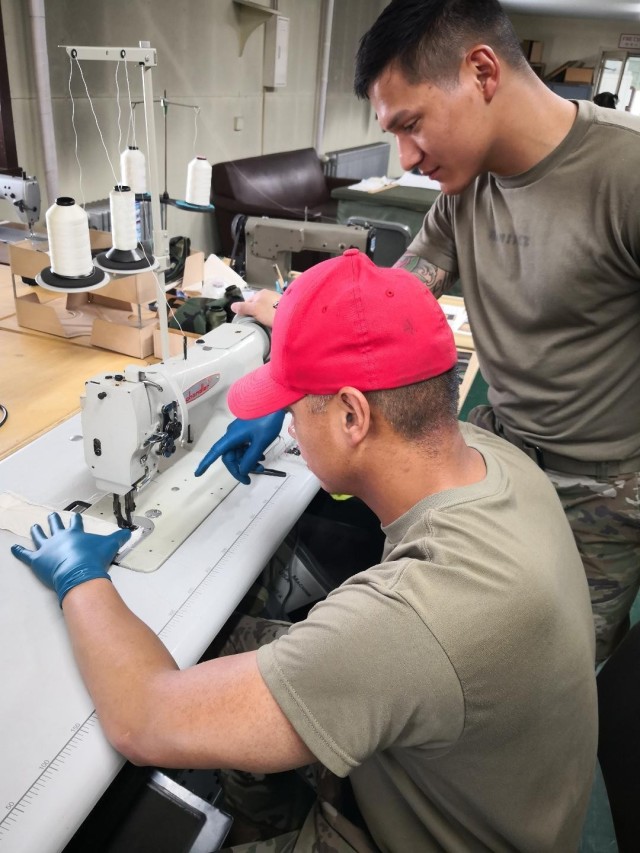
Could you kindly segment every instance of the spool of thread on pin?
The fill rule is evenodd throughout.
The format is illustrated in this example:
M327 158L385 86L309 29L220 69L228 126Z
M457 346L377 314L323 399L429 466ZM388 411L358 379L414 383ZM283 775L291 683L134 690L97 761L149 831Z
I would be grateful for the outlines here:
M48 235L51 270L55 275L70 278L84 277L92 274L94 270L91 253L88 218L86 212L70 197L59 197L47 211L45 216Z
M135 146L130 146L121 153L120 163L121 169L121 184L130 187L133 192L137 194L143 194L147 192L146 169L146 159L144 154Z
M188 165L186 193L185 194L185 201L190 204L197 206L208 206L210 202L212 167L205 157L195 157Z
M135 194L128 185L116 185L110 194L111 228L113 247L119 250L129 251L135 249L137 245Z

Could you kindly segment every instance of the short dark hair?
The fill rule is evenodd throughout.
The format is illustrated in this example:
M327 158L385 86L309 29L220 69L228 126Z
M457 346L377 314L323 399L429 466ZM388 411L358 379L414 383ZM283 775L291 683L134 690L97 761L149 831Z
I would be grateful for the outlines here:
M394 63L412 85L428 80L434 83L444 85L457 83L460 63L467 49L477 43L485 43L494 49L498 56L514 68L524 70L528 65L513 27L498 0L392 0L361 40L356 58L354 89L358 98L367 98L370 87L389 64Z
M456 365L452 369L438 376L416 383L391 389L363 392L372 407L378 410L397 434L409 441L421 441L443 430L450 429L457 421L457 416L459 393L459 380ZM322 414L325 410L333 395L323 396L313 395L308 398L311 413Z

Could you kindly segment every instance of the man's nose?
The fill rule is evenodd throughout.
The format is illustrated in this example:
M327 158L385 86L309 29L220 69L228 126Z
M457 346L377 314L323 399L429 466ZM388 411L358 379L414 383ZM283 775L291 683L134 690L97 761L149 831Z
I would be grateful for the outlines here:
M408 172L419 166L423 159L424 155L420 147L410 138L397 136L397 141L400 164L403 170Z

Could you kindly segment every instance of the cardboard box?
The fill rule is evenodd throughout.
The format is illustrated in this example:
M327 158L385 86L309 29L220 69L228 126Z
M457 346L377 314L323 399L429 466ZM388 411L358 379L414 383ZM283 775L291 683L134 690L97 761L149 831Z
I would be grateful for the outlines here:
M153 354L153 330L158 324L157 316L143 310L142 305L157 299L155 276L150 272L113 279L101 289L85 293L55 293L36 286L24 293L16 288L15 276L31 280L50 264L47 241L25 239L9 246L9 258L14 285L14 298L17 322L22 327L69 339L82 338L90 344L138 358L145 358ZM111 245L111 233L89 229L91 249L108 249Z
M153 354L153 332L158 326L156 313L144 311L141 306L99 295L97 292L55 295L36 287L30 291L15 298L16 318L19 326L72 340L74 342L96 346L138 358L145 358Z
M158 330L158 319L156 313L146 310L145 305L158 300L156 276L152 271L112 278L103 288L86 293L56 293L36 286L17 289L15 277L33 280L45 268L50 265L47 242L25 239L9 246L9 257L14 286L14 302L19 326L125 354L140 359L150 356L160 349L160 339L154 347L154 331ZM195 251L186 261L182 287L201 282L205 254ZM89 230L92 249L105 249L111 247L111 233ZM182 341L175 343L176 352L181 351Z
M595 69L592 67L570 67L564 70L563 82L568 83L580 83L591 84L593 81Z
M525 40L520 43L525 56L529 61L531 63L540 63L542 59L543 49L543 42L530 40Z
M532 41L531 46L528 58L530 63L539 63L542 61L543 49L543 43L539 41Z

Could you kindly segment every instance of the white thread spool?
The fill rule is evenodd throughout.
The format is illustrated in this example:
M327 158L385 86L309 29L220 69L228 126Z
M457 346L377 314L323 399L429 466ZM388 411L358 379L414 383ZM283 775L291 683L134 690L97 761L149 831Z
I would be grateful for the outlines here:
M94 270L91 253L88 218L86 212L70 197L59 197L47 211L45 216L48 235L51 270L54 274L70 278L76 278L90 275Z
M185 201L190 204L200 206L208 206L210 202L212 167L205 157L197 157L188 163L187 183L185 197Z
M120 165L121 167L121 183L131 188L132 191L137 194L143 194L147 192L146 171L146 162L145 155L136 146L130 146L121 153Z
M111 229L113 246L116 250L131 251L137 247L135 195L128 185L116 185L110 194Z

